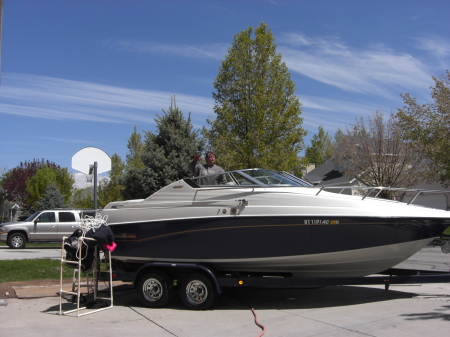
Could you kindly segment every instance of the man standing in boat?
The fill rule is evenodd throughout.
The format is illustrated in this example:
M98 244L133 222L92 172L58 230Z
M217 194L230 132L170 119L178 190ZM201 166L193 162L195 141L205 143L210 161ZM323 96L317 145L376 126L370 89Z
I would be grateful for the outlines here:
M196 163L202 159L200 154L195 155L192 161L188 164L189 170L195 175L193 176L202 177L200 183L203 185L210 185L225 184L225 180L224 171L219 165L215 165L216 157L214 152L210 151L205 154L206 164L198 164Z

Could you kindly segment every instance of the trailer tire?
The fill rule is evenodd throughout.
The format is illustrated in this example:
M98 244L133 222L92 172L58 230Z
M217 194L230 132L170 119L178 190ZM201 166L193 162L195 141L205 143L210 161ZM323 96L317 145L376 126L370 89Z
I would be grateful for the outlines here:
M190 309L197 310L205 310L212 306L215 302L218 295L216 289L213 284L210 278L203 275L194 273L187 276L183 281L181 285L180 292L181 299L185 306Z
M26 237L24 234L17 232L10 235L9 234L8 241L8 246L13 249L21 249L25 248L26 244Z
M137 289L138 296L142 303L149 307L154 308L160 308L166 306L169 301L173 296L173 283L167 274L161 271L156 271L145 274L139 280L138 284Z

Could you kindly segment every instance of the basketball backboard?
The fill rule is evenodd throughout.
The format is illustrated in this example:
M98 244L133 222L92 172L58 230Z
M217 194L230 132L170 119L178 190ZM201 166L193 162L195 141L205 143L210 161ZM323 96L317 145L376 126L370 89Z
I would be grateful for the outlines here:
M90 166L97 162L97 172L98 174L112 170L111 169L111 160L109 156L102 150L96 147L85 147L77 152L73 155L72 160L72 168L88 175L90 170Z

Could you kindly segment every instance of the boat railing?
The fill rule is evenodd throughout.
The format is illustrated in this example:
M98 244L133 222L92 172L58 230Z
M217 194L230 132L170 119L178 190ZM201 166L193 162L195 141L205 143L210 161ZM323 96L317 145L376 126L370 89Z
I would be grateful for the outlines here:
M446 200L447 210L450 210L450 191L446 190L434 190L411 188L404 188L384 187L380 186L376 187L358 186L288 186L289 187L299 187L307 189L318 189L316 196L320 194L323 191L329 191L339 194L360 195L362 200L363 200L369 197L384 199L390 199L408 204L413 204L418 198L422 196L443 195ZM200 192L205 192L210 190L243 189L252 189L252 191L258 190L261 188L267 189L285 187L287 186L274 185L259 186L257 185L216 185L214 186L204 186L196 190L196 194Z
M349 191L351 195L360 195L363 201L368 197L390 199L398 201L402 201L407 204L412 204L416 201L418 197L423 196L442 195L446 198L448 211L450 208L450 191L446 190L434 190L411 188L378 187L356 186L313 186L319 189L315 196L317 196L323 191L337 190L338 192L330 191L336 193L341 194Z

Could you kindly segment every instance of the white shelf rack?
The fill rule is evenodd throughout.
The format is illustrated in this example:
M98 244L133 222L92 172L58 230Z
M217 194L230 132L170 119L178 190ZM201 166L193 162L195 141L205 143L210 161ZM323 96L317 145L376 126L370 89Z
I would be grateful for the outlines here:
M109 309L113 307L113 290L112 281L111 258L111 251L105 252L101 250L99 243L95 246L93 267L88 271L83 271L82 264L84 255L87 247L85 241L97 241L92 238L82 237L78 238L77 261L64 259L65 248L64 250L64 244L67 237L62 238L60 277L60 307L59 314L64 315L76 312L76 316L78 317ZM63 272L64 264L74 264L74 270L71 291L63 290ZM91 309L86 306L81 306L81 300L82 296L87 296L92 293L95 301L101 300L110 302L108 306L96 309ZM99 278L102 273L108 275L107 287L108 297L100 297L98 288L99 284ZM76 309L65 311L62 310L63 297L68 295L76 298ZM87 289L83 293L83 288ZM102 270L102 264L104 265ZM82 273L84 276L82 279Z

